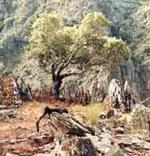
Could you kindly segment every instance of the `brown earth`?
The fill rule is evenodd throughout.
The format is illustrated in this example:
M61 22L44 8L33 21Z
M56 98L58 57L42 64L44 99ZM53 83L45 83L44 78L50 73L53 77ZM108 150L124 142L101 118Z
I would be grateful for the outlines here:
M33 155L41 151L43 146L48 143L53 141L53 137L51 133L51 132L48 131L49 129L45 118L41 124L41 129L40 133L36 132L36 126L35 124L38 119L42 113L42 109L43 110L45 106L54 107L65 107L65 105L70 112L74 112L80 116L80 114L86 114L86 109L84 106L78 105L72 105L68 106L62 102L56 102L55 104L47 103L29 102L31 103L26 103L21 106L17 111L17 113L16 117L3 120L0 121L0 155L4 156L7 152L20 153L25 156L29 155Z

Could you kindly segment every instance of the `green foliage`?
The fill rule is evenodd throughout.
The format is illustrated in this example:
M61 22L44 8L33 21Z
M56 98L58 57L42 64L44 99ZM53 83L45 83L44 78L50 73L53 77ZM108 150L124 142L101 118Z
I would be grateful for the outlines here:
M81 65L85 69L92 66L97 64L112 68L118 64L122 57L126 56L128 54L129 50L126 45L123 41L118 39L105 36L107 31L101 28L108 28L109 22L101 13L97 13L89 14L82 20L81 24L78 28L74 27L61 27L60 17L57 13L51 12L53 13L45 13L40 15L33 25L33 30L31 34L30 43L30 49L38 56L40 61L40 65L46 69L50 67L52 63L58 67L65 68L74 63Z
M48 48L49 50L49 47L50 43L51 45L50 40L53 39L53 33L54 33L59 29L60 25L59 22L60 24L59 16L58 14L53 12L54 13L42 13L39 17L34 23L32 27L33 31L31 33L31 37L29 41L31 44L30 43L31 48L33 48L37 53L46 52Z
M50 39L48 43L50 44L48 45L46 50L47 52L47 54L46 54L49 59L51 58L50 62L51 61L53 60L53 62L58 61L61 59L66 59L71 51L70 52L70 47L73 43L72 39L71 38L69 33L63 30L57 30L59 31L55 32L55 36L54 34ZM48 59L47 61L49 61ZM49 55L51 56L48 56Z
M77 60L81 62L80 63L84 64L85 67L89 67L93 65L102 65L110 69L112 69L118 65L120 61L121 61L123 57L126 58L129 54L129 50L125 43L120 39L118 40L119 39L104 36L100 36L89 34L87 34L78 39L78 45L80 45L80 47L77 54Z
M91 103L90 105L86 106L85 111L85 115L90 123L90 124L95 125L98 123L99 116L102 111L103 113L104 107L103 109L103 104L101 103L93 103L95 104Z
M94 12L95 13L91 13L87 14L81 22L81 25L79 27L79 33L80 35L88 33L91 34L105 35L107 32L108 27L110 23L107 19L102 13Z
M2 20L0 20L0 31L3 29L4 25L4 21Z

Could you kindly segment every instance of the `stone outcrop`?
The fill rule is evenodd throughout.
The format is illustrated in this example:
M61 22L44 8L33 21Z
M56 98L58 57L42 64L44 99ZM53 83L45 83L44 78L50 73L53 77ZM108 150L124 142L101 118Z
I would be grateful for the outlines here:
M4 105L13 105L21 103L21 99L19 91L18 82L17 84L16 78L10 75L1 75L0 80L1 95L0 96L1 96L1 100L0 103Z
M142 133L143 131L148 132L146 133L150 135L150 108L146 107L142 105L139 105L135 107L131 115L131 127L133 131L138 131Z
M84 138L75 137L71 138L67 138L69 139L65 138L64 142L63 140L60 145L56 145L54 149L51 151L50 155L53 156L57 155L64 156L70 156L68 155L75 156L96 156L96 152L92 143L91 144L91 140L88 138Z
M5 74L0 76L0 104L3 105L18 105L22 103L22 101L31 100L32 98L32 93L31 89L29 85L25 84L24 80L20 77L16 77L12 75L9 75Z

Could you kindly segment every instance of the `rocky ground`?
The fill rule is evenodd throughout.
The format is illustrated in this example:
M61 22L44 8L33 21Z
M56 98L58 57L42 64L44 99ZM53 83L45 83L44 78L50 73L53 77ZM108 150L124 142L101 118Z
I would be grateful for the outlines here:
M49 105L51 104L37 103L28 103L15 110L15 115L11 115L1 119L0 124L0 155L3 156L51 156L55 155L68 156L99 156L103 155L108 156L150 156L150 137L146 130L142 131L131 132L131 128L127 127L127 125L122 125L118 123L127 123L130 119L131 115L126 114L119 117L107 120L99 120L99 123L97 123L97 126L93 126L95 131L95 135L87 134L83 137L75 136L66 136L62 138L60 142L57 142L48 124L48 120L47 118L41 121L41 126L39 134L36 130L35 124L39 117L45 105ZM85 108L80 106L70 106L66 108L68 108L71 113L78 121L87 125L84 121L87 120L84 116L85 114Z

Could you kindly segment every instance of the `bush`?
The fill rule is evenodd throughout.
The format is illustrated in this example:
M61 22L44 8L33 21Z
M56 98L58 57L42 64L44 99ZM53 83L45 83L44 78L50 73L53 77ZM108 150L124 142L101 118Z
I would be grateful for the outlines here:
M101 103L93 103L95 104L91 103L90 105L86 106L86 112L85 113L87 114L85 114L87 118L90 123L90 124L94 125L98 123L98 119L100 114L103 110L103 104Z

